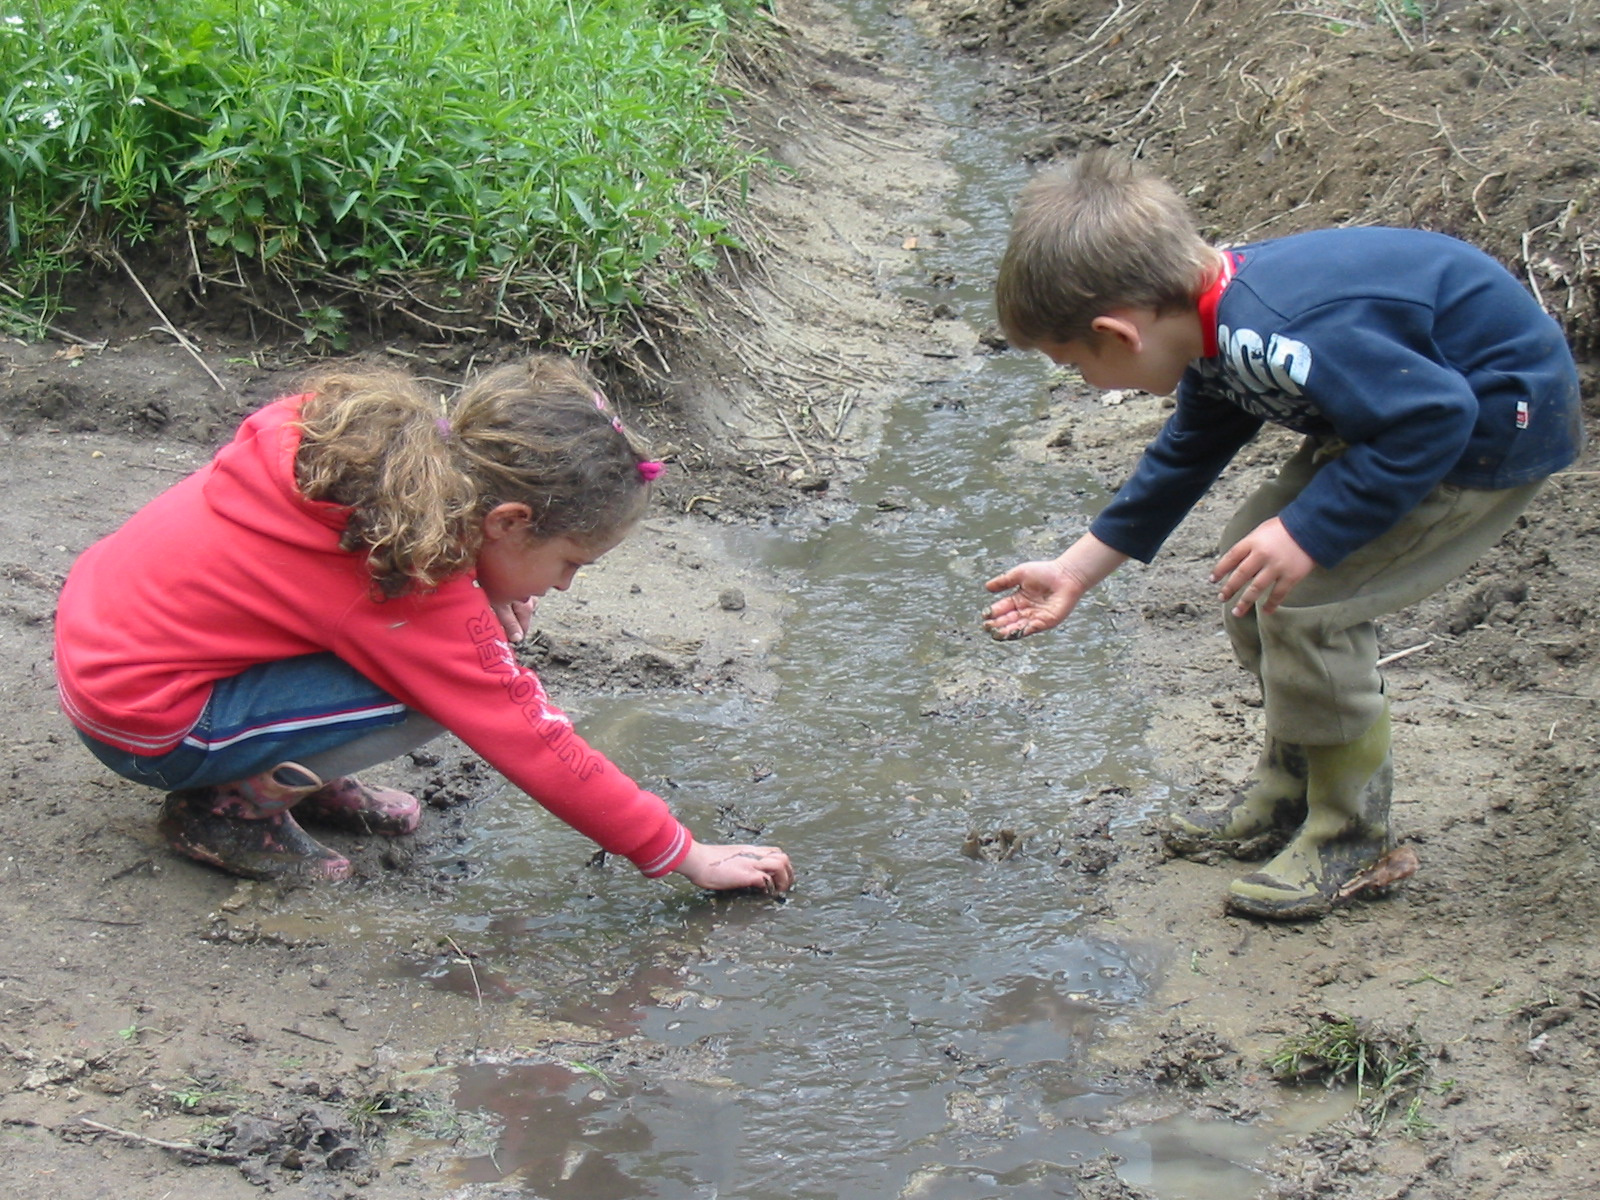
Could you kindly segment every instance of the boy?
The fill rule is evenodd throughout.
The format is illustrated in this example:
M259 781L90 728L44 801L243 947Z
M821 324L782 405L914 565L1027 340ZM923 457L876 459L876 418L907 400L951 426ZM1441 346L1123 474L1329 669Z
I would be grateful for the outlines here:
M1205 244L1177 192L1109 152L1095 151L1024 188L996 286L999 324L1012 345L1075 367L1090 386L1177 394L1176 409L1121 489L1082 537L1055 560L1024 563L987 582L989 592L1007 592L984 613L986 629L1001 640L1054 628L1090 589L1131 557L1147 562L1242 446L1269 420L1304 435L1303 445L1229 522L1213 572L1236 657L1262 684L1266 744L1247 784L1224 803L1169 815L1162 833L1180 855L1218 848L1242 858L1282 846L1275 858L1229 885L1227 907L1239 913L1279 920L1321 917L1340 899L1340 889L1392 848L1390 726L1372 620L1418 601L1461 573L1511 526L1550 474L1573 463L1584 441L1575 365L1561 330L1516 279L1484 253L1442 234L1363 227L1316 231L1222 251Z

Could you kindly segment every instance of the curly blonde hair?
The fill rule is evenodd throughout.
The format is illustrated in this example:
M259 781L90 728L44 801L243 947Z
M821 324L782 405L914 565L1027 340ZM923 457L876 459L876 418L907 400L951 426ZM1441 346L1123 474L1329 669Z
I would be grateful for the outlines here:
M525 503L532 511L530 538L568 537L580 543L599 543L634 524L646 511L651 489L639 465L649 457L643 443L615 418L595 380L574 361L551 355L541 355L491 371L467 385L448 408L402 371L335 371L316 377L300 415L302 438L296 461L296 480L305 497L347 506L351 512L340 544L349 551L365 551L377 591L386 599L431 587L473 565L482 544L482 518L499 503Z
M1033 349L1047 342L1092 341L1091 326L1095 318L1117 308L1150 308L1161 314L1193 303L1217 265L1216 252L1200 235L1186 204L1173 188L1114 151L1096 150L1081 155L1062 168L1038 176L1022 189L996 284L996 307L1001 331L1017 349Z

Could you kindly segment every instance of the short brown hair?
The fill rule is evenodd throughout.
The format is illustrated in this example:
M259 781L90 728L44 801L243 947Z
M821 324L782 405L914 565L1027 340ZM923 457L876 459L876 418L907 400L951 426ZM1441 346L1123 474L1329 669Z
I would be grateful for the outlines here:
M1211 247L1202 239L1185 202L1172 187L1114 151L1098 150L1081 155L1063 167L1038 176L1021 191L996 286L996 302L1001 330L1014 347L1032 349L1044 342L1089 341L1093 319L1119 307L1148 307L1162 313L1194 302L1216 257Z

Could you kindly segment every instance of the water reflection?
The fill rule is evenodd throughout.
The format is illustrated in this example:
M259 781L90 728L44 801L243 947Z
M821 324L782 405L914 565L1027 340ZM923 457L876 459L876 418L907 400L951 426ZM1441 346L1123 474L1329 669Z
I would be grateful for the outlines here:
M621 1200L649 1194L642 1180L629 1177L616 1161L619 1154L637 1155L652 1148L653 1138L643 1123L630 1117L602 1117L605 1092L592 1075L562 1064L481 1064L461 1069L457 1093L458 1107L495 1111L503 1125L494 1152L464 1158L458 1166L460 1182L472 1183L522 1177L537 1187L537 1193L552 1200Z

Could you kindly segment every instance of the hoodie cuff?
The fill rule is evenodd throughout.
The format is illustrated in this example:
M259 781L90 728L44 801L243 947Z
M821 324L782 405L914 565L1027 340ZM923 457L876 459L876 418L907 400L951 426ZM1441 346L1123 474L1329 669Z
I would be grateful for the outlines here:
M628 856L647 878L659 878L673 871L687 856L694 843L694 839L688 829L675 819L671 819L650 841Z

